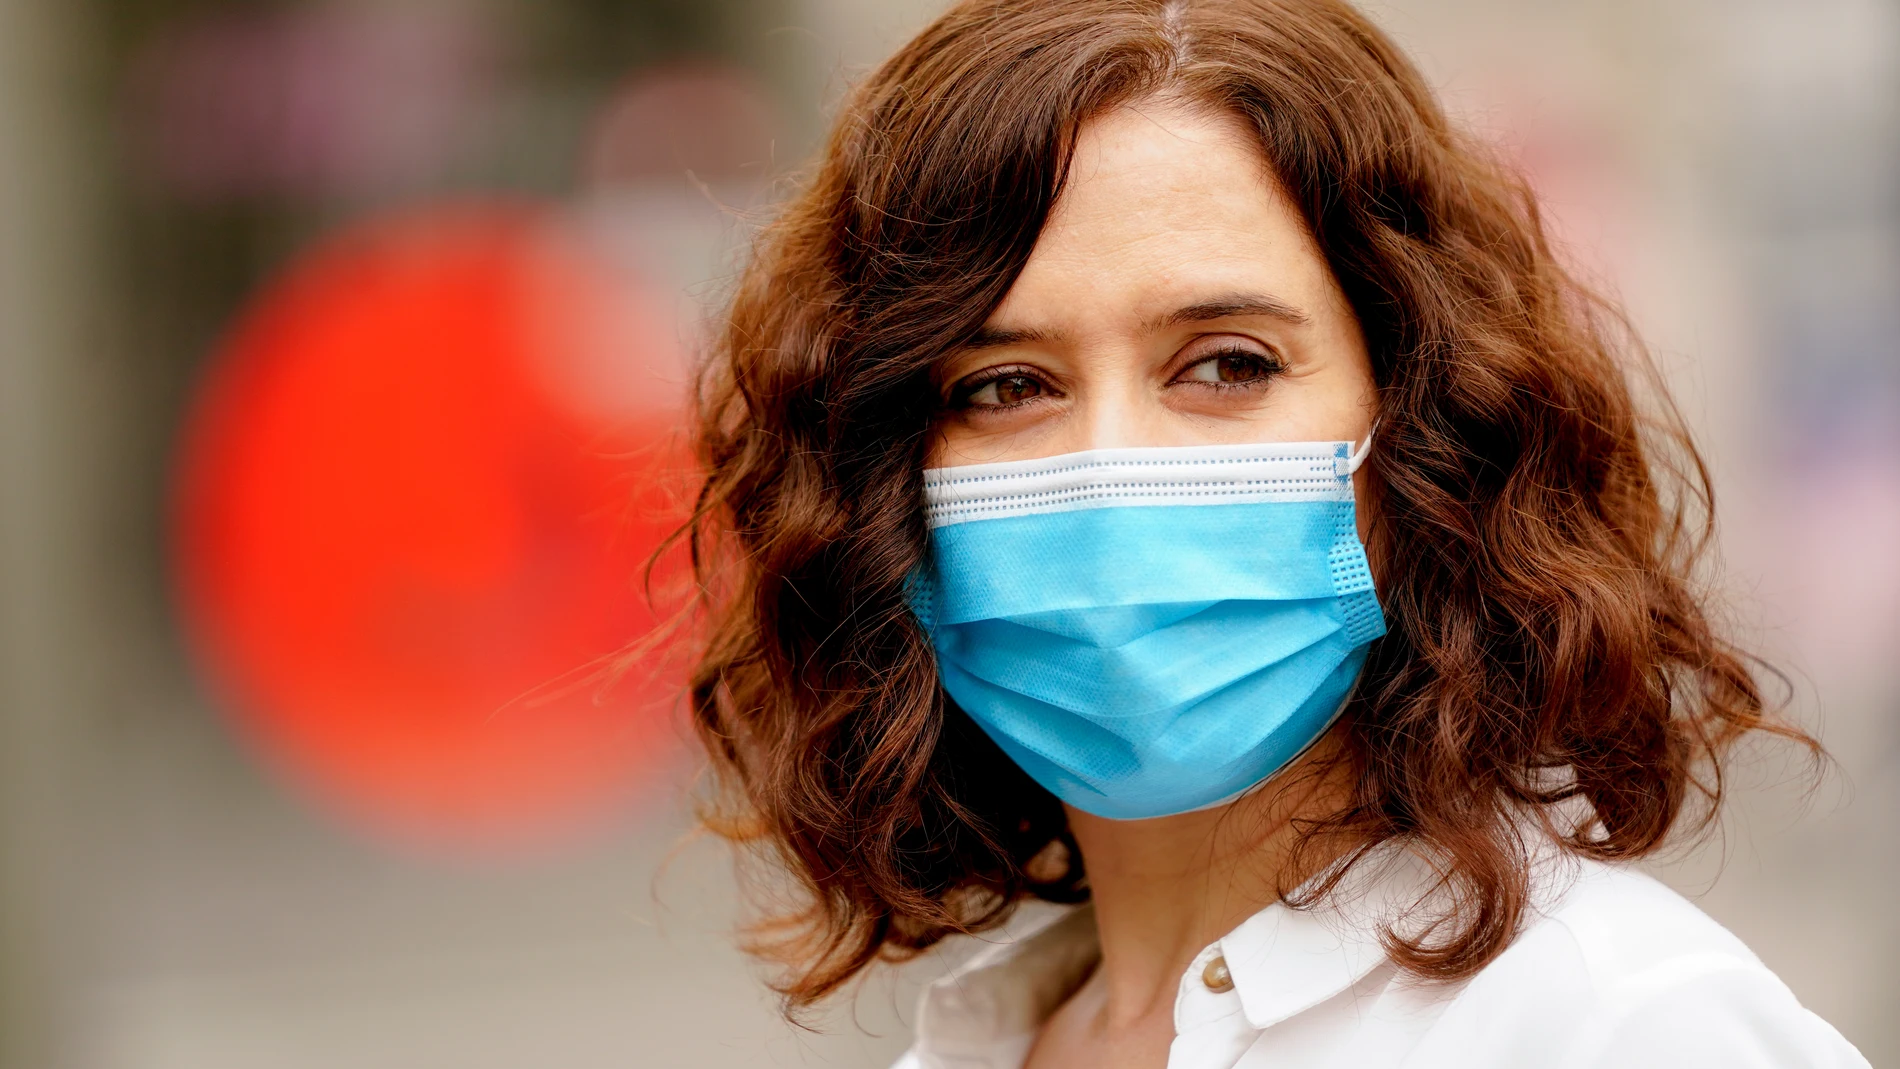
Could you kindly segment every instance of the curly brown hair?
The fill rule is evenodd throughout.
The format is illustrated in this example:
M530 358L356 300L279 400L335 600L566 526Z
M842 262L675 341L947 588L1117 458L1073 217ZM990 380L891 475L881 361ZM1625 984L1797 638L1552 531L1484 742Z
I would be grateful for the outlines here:
M1554 257L1527 185L1450 125L1420 74L1384 35L1342 0L965 0L925 30L850 94L814 175L760 238L703 374L697 433L706 476L690 534L711 632L691 682L690 708L725 790L707 818L725 836L762 847L792 876L800 899L754 946L790 967L779 988L793 1009L824 997L870 964L1001 922L1024 897L1077 902L1089 892L1060 804L1011 763L942 692L930 642L906 605L905 581L927 553L920 474L938 401L931 369L972 335L1011 287L1061 191L1079 124L1106 109L1163 93L1241 117L1301 212L1361 322L1379 392L1373 548L1390 633L1377 643L1344 721L1350 804L1301 833L1348 844L1334 877L1376 845L1402 839L1442 860L1449 910L1419 938L1387 937L1395 960L1427 978L1469 976L1516 934L1530 894L1526 814L1567 850L1597 858L1633 858L1655 850L1689 808L1706 821L1722 795L1721 757L1741 735L1760 728L1815 746L1769 713L1749 658L1716 634L1689 575L1708 538L1708 478L1672 409L1644 416L1631 377L1655 378L1618 312L1577 283ZM1323 879L1294 902L1308 905L1333 884Z

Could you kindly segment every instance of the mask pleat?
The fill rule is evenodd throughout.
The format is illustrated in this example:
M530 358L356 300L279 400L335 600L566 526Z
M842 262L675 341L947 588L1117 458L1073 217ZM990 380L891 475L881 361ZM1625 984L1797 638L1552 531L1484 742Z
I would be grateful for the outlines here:
M1183 708L1258 671L1262 663L1288 659L1343 632L1343 624L1332 600L1302 603L1306 611L1281 613L1280 625L1263 634L1247 625L1259 608L1246 602L1225 602L1107 649L1008 621L986 621L943 629L939 647L966 673L1055 707L1108 719L1160 714Z

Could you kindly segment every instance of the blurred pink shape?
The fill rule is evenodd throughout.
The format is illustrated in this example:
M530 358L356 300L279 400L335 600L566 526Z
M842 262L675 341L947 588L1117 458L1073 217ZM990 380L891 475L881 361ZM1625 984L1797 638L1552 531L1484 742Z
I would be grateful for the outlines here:
M359 6L222 13L175 27L155 40L135 62L127 106L135 159L155 182L177 195L202 201L245 196L333 197L371 194L409 186L437 174L452 162L487 84L490 51L485 30L470 8Z
M1892 677L1894 649L1900 645L1900 442L1840 441L1843 436L1823 435L1828 444L1826 461L1805 463L1784 474L1784 491L1774 515L1782 551L1780 562L1771 562L1771 584L1780 587L1802 657L1824 676L1850 685Z
M711 182L765 173L773 150L776 120L770 105L745 72L698 64L663 67L634 74L619 86L596 118L585 148L581 169L584 184L594 187L628 185L689 176Z

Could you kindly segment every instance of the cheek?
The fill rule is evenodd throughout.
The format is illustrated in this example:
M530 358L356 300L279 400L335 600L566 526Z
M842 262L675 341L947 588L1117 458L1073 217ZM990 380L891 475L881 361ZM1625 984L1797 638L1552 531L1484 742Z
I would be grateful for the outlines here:
M928 434L924 464L926 468L944 467L955 462L949 459L954 442L953 433L945 427L945 420L939 418L933 422Z
M932 468L957 466L1013 458L998 454L1001 448L983 428L973 426L955 413L945 413L934 420L929 431L925 465Z

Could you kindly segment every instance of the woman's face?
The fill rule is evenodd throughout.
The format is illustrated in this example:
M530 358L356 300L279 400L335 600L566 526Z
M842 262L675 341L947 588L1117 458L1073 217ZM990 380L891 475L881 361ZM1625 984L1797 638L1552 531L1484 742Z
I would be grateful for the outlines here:
M945 407L932 439L931 467L1029 459L1101 447L1360 440L1367 434L1376 404L1371 368L1357 320L1299 213L1270 173L1252 132L1233 116L1151 102L1114 110L1082 127L1070 179L1023 272L971 344L948 359L939 378Z

